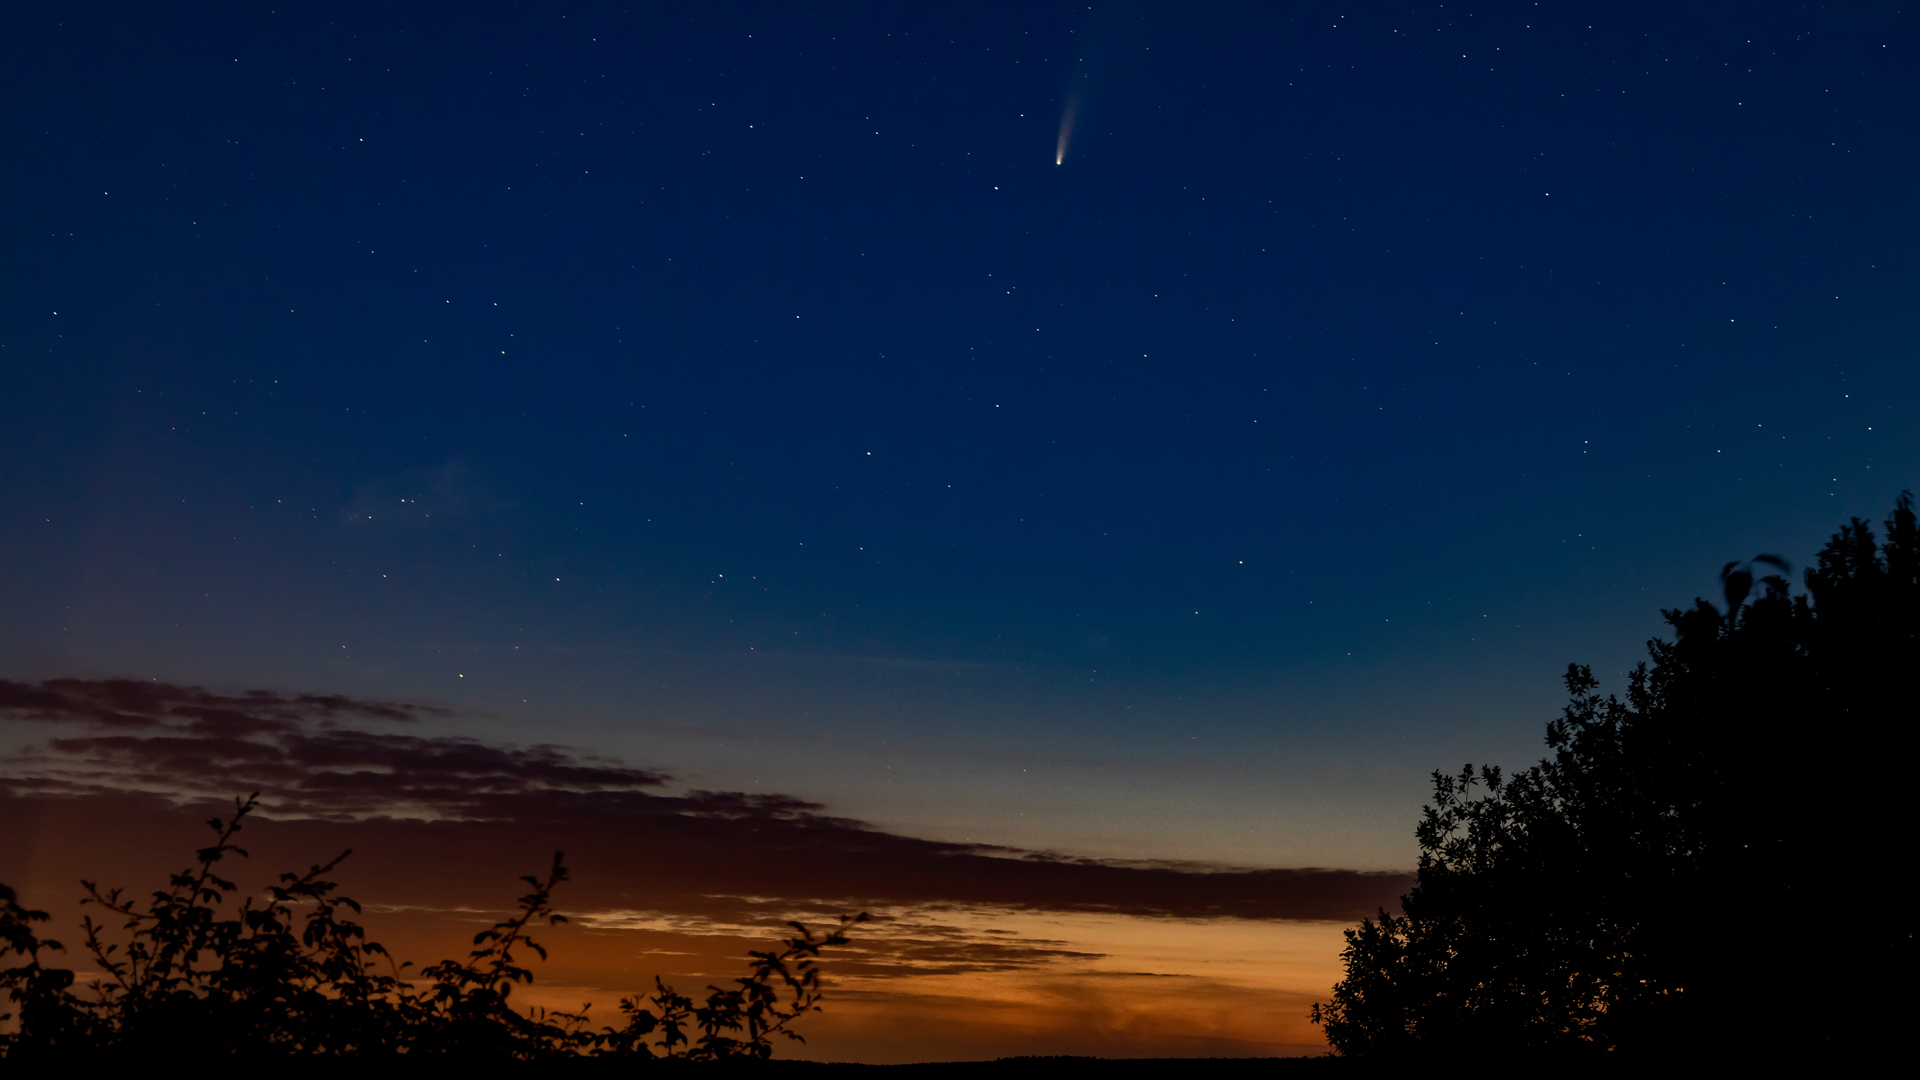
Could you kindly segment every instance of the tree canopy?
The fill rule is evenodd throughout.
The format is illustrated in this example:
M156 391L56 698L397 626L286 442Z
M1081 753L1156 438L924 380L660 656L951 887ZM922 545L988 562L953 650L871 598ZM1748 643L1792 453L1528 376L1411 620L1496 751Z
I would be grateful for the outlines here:
M1434 797L1418 827L1419 874L1398 915L1384 911L1347 933L1344 978L1312 1014L1341 1055L1387 1057L1479 1050L1554 1057L1843 1052L1898 1031L1911 1003L1912 924L1882 898L1911 844L1896 826L1913 760L1916 712L1912 678L1920 671L1920 543L1911 495L1903 493L1884 525L1884 541L1856 517L1831 538L1795 593L1785 560L1769 555L1722 568L1723 607L1705 601L1663 613L1674 639L1654 640L1620 696L1604 695L1590 668L1573 664L1564 675L1571 701L1545 732L1551 756L1513 776L1488 766L1434 774Z

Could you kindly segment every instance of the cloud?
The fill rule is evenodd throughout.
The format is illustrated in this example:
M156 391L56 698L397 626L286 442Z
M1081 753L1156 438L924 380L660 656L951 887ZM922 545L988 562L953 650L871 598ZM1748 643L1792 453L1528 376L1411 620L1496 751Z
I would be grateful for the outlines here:
M457 459L443 466L412 470L377 478L357 485L342 517L345 522L362 526L387 527L424 527L513 508L513 503L489 487L465 461Z
M431 707L407 704L361 701L335 695L282 695L259 690L238 696L221 696L197 687L182 687L157 681L52 679L35 685L0 679L0 716L43 721L89 721L110 727L149 728L171 724L204 733L228 723L250 731L272 726L287 729L304 722L326 723L344 718L402 721L443 712Z
M1017 913L1009 909L935 907L876 911L856 934L854 943L837 950L836 971L843 977L887 978L1011 972L1067 963L1091 963L1107 959L1108 953L1079 948L1066 938L1039 936L1005 927ZM703 951L701 939L752 940L779 924L770 918L761 922L725 921L711 917L667 916L657 912L599 910L569 914L574 923L589 930L646 934L682 948L648 950L655 955L697 955ZM788 912L807 925L833 925L837 912L824 910Z
M828 812L819 804L779 794L669 790L670 774L546 745L508 746L404 730L431 709L405 704L260 692L229 697L157 682L57 680L33 685L0 681L0 718L56 724L55 736L0 761L0 814L67 822L56 833L104 833L112 819L173 827L236 794L260 790L274 849L307 846L313 857L351 843L362 871L383 882L378 898L452 908L499 890L499 882L540 866L542 853L563 847L577 872L570 907L584 911L657 913L761 925L792 910L987 908L1094 912L1182 918L1353 920L1391 903L1410 883L1408 876L1332 869L1251 869L1127 863L896 835ZM968 963L992 964L991 938L969 934ZM923 935L929 960L938 952L939 924L929 922ZM198 838L180 835L168 850L185 850Z

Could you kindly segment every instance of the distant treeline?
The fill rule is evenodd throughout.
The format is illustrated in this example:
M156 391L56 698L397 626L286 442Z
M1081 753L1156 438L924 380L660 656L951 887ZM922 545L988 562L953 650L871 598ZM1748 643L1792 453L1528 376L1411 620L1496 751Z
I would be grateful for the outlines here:
M585 1014L510 1008L512 988L533 978L518 956L547 953L529 934L536 924L565 922L552 908L552 892L568 875L559 853L545 876L524 876L528 889L513 916L476 935L467 960L435 963L412 976L353 920L361 908L325 878L341 860L286 875L262 897L247 897L223 916L221 905L237 887L215 871L226 856L246 853L232 842L258 796L238 801L231 817L209 821L217 840L144 902L86 881L84 904L101 910L83 920L84 947L99 975L85 992L76 992L74 972L43 961L64 946L37 935L48 914L24 908L13 889L0 884L0 963L13 962L0 975L12 1011L0 1012L0 1055L15 1062L107 1057L182 1064L216 1058L429 1056L492 1062L588 1057L750 1060L770 1058L775 1035L803 1042L791 1024L821 1006L820 952L848 942L846 931L866 915L845 917L837 928L819 937L797 922L780 950L750 952L749 974L697 1001L656 980L653 995L621 1001L619 1025L594 1027Z
M1604 695L1587 666L1568 669L1569 706L1546 730L1551 757L1514 776L1489 767L1434 774L1434 798L1417 830L1421 854L1416 882L1397 915L1384 911L1347 933L1344 979L1312 1014L1341 1055L1471 1061L1486 1053L1568 1059L1842 1055L1905 1031L1914 1003L1914 925L1890 893L1908 861L1920 666L1920 542L1910 493L1901 495L1880 539L1857 517L1831 538L1795 594L1786 561L1769 555L1722 568L1723 609L1705 601L1663 613L1675 640L1649 642L1650 658L1629 674L1625 699Z

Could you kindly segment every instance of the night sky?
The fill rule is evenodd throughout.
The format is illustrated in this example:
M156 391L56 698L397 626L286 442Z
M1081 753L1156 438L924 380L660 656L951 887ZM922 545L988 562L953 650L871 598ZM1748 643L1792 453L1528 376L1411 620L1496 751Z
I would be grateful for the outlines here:
M0 14L0 228L0 679L102 678L412 704L416 736L619 763L652 791L785 796L888 836L1140 865L1410 871L1426 773L1467 761L1532 762L1574 660L1618 690L1667 608L1715 593L1721 564L1773 551L1800 565L1850 515L1877 519L1920 474L1915 315L1920 21L1898 4L676 4L17 5ZM48 734L25 719L3 730L19 776ZM848 1037L853 1056L927 1055ZM207 764L200 795L249 779ZM1347 918L1315 907L1241 919Z

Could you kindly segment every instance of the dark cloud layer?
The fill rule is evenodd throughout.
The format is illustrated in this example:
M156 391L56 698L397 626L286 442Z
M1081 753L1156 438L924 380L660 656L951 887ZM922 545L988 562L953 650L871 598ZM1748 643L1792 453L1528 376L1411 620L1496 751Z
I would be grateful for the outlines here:
M469 904L479 888L497 892L506 860L518 874L544 849L565 848L578 872L575 905L759 917L793 904L898 905L988 905L1170 916L1349 920L1391 904L1409 883L1405 875L1317 869L1233 869L1131 864L895 835L824 811L818 804L780 795L665 790L668 774L580 756L556 746L516 747L396 730L433 711L413 705L259 693L231 696L158 683L59 680L32 685L0 681L0 717L55 725L54 736L6 760L0 778L12 820L41 820L63 835L100 835L118 822L176 822L236 793L260 790L276 843L309 846L316 857L352 843L365 870L420 903Z
M53 721L88 720L110 727L141 728L172 726L204 733L226 729L244 731L287 730L306 721L327 724L343 717L402 721L442 712L431 707L408 704L360 701L336 695L284 695L257 690L236 697L214 694L202 689L150 681L57 679L31 684L0 679L0 716Z

